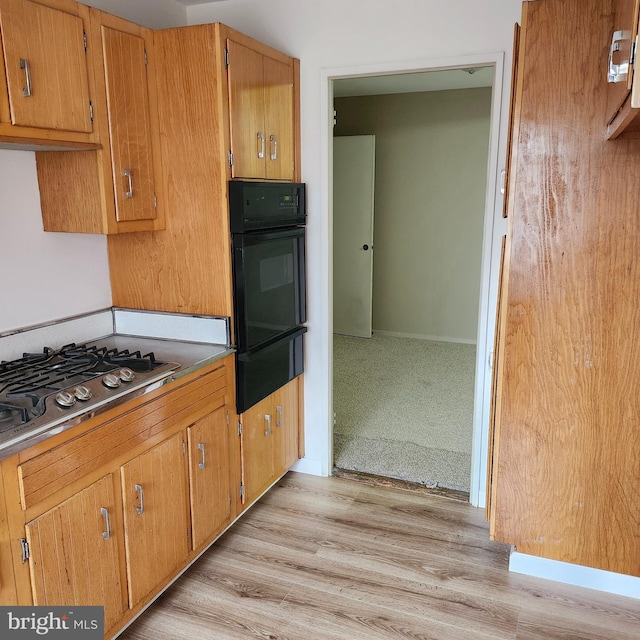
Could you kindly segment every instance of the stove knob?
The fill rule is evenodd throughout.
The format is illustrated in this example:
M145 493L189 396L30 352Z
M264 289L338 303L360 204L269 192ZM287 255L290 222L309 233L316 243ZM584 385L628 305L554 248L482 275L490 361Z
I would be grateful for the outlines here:
M133 381L135 378L135 374L131 369L127 368L122 368L119 372L119 376L121 380L121 381L127 383Z
M76 401L76 397L72 394L66 391L62 391L55 396L55 400L58 405L64 408L68 408L74 405Z
M75 388L73 393L76 399L80 401L85 402L89 400L92 396L91 392L86 386L80 385Z
M121 383L120 378L116 375L110 373L105 375L102 381L103 385L109 388L114 389L119 387Z

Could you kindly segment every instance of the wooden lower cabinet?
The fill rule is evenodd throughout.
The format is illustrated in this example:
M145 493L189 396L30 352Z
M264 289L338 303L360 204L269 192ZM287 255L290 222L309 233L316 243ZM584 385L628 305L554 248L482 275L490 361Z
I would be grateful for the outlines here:
M190 538L186 473L186 449L185 434L179 432L123 466L121 470L126 551L127 578L129 587L129 605L133 607L184 564L190 549Z
M187 429L189 456L189 477L191 508L192 547L195 551L216 535L231 521L233 514L233 501L231 481L232 477L231 460L229 455L230 437L229 410L225 407L221 407L203 418Z
M157 395L132 401L128 409L100 422L82 426L82 433L60 435L0 462L0 594L5 604L64 606L96 605L105 607L105 637L113 637L128 623L228 527L243 509L265 492L298 458L299 400L299 377L241 416L246 425L241 436L234 407L234 363L232 354L206 371L160 389ZM247 487L244 501L240 497L242 483ZM28 564L22 561L22 548L28 553Z
M298 377L283 387L252 407L241 416L242 432L241 440L242 464L243 503L248 506L252 503L296 461L298 448Z
M117 524L119 520L117 516L112 475L107 475L54 508L26 524L26 537L29 547L29 562L34 606L73 606L96 605L104 606L105 630L111 630L122 616L126 607L124 600L120 569L120 548L122 540Z

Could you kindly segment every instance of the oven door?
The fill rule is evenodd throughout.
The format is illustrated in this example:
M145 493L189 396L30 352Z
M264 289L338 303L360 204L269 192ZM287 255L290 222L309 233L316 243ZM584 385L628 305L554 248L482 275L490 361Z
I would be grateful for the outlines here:
M306 322L305 267L305 227L295 227L276 231L236 234L232 236L233 254L234 300L236 343L239 353L247 352L269 343Z
M257 349L247 353L236 353L236 407L239 415L286 384L291 380L303 373L304 356L303 349L303 335L306 331L307 327L300 327L266 346Z

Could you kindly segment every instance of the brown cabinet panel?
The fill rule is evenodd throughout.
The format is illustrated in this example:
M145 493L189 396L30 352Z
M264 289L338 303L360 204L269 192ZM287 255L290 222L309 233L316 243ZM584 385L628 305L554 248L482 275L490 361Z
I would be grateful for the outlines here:
M186 446L183 433L179 432L121 467L125 533L127 574L129 589L129 606L134 607L184 564L190 549L185 450Z
M294 165L294 129L293 106L293 66L265 56L264 61L265 109L265 127L267 135L266 178L272 180L292 180Z
M229 112L231 148L233 153L233 164L232 171L233 177L265 177L266 170L267 134L264 115L265 103L263 71L263 55L231 40L227 40L229 56L233 61L228 70L229 86Z
M637 140L603 141L603 120L607 104L607 84L603 72L603 58L593 52L603 51L613 25L612 7L597 0L558 0L523 3L524 53L521 60L524 81L513 179L514 205L510 212L502 306L491 517L492 538L514 545L519 552L640 577L640 493L636 490L640 482L640 381L636 370L640 355L640 325L637 302L640 292L640 231L636 206L640 185L640 175L628 169L640 164L640 145Z
M221 407L197 422L187 430L189 450L190 491L192 522L192 548L196 550L218 533L231 521L232 511L231 479L232 475L231 465L237 461L230 459L229 452L230 426L227 421L228 411L227 407Z
M36 606L70 606L99 605L105 608L105 631L111 629L121 617L125 609L120 571L120 548L122 542L116 505L114 498L112 475L108 475L26 525L26 532L30 553L29 559L33 593L33 601Z
M0 26L2 30L2 42L6 69L11 121L13 125L79 132L92 132L89 108L89 96L87 64L83 35L84 27L82 18L29 0L0 0Z
M111 144L113 179L115 198L116 218L118 222L152 219L156 217L154 202L155 185L153 168L151 130L147 85L145 40L141 37L112 28L102 26L102 39L110 140Z

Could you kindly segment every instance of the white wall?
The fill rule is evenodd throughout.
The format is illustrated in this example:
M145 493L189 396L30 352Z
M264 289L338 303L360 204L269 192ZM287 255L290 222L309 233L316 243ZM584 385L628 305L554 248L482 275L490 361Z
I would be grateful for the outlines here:
M308 253L310 331L306 340L305 427L307 467L330 474L331 448L330 438L331 356L328 339L331 333L330 278L330 245L328 129L331 92L327 90L328 78L343 75L365 75L367 71L353 72L354 67L376 73L382 68L432 68L441 59L504 52L506 86L510 74L513 26L521 14L521 0L456 0L449 2L438 0L226 0L187 8L188 24L221 21L301 60L301 127L303 180L308 183L309 242ZM504 156L508 100L508 85L503 92L499 151ZM494 284L489 297L495 302ZM496 203L496 221L500 204Z
M42 229L39 195L35 167L35 153L26 151L0 150L0 299L0 332L11 330L111 306L111 298L105 237L75 234L45 233ZM89 4L146 25L156 27L175 26L186 22L186 8L173 0L92 0Z
M373 329L412 337L471 343L476 342L477 332L491 101L491 87L340 98L334 100L338 120L333 135L376 135L376 161L373 296Z

